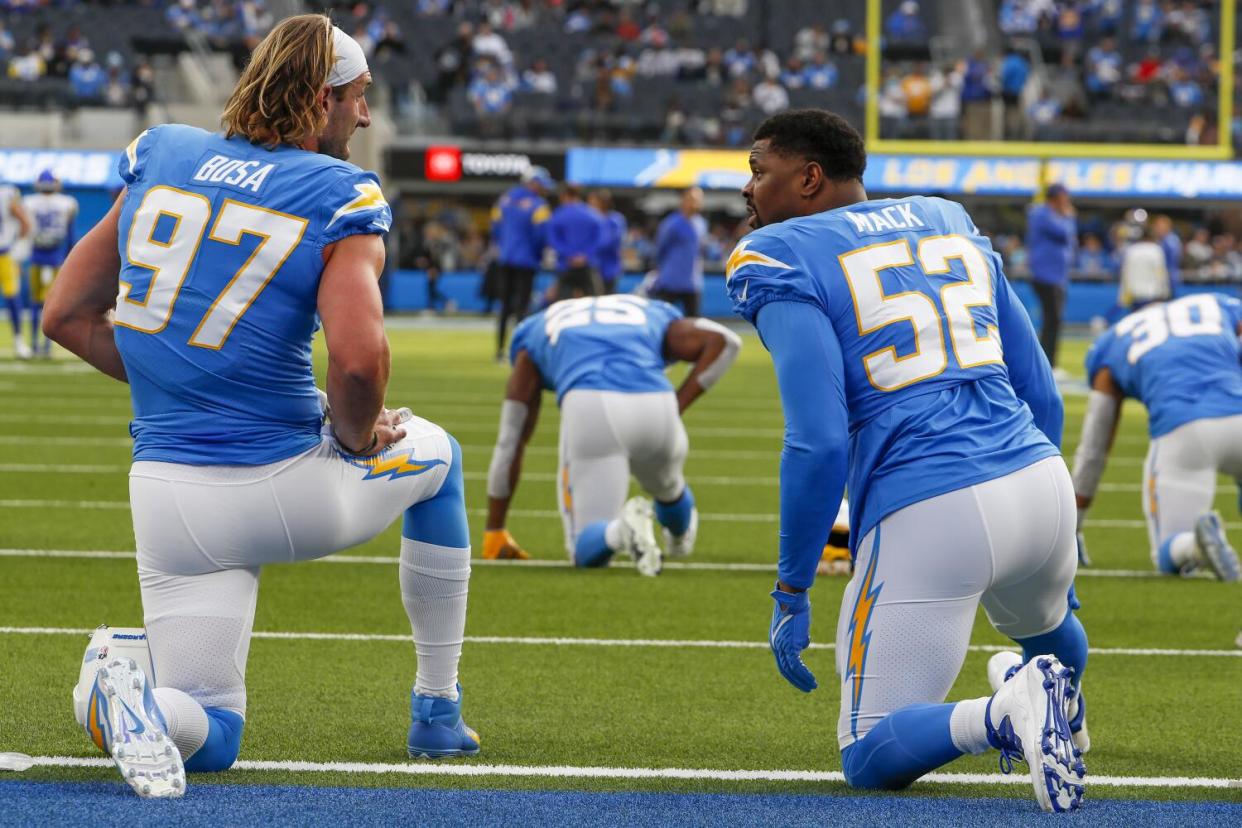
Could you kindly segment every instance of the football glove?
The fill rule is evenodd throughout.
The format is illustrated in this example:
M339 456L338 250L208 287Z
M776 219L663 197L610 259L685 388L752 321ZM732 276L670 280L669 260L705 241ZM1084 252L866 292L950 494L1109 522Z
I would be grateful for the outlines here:
M778 587L771 592L775 604L770 627L769 642L779 670L783 677L802 692L810 692L817 687L817 680L802 660L801 653L810 645L809 630L811 615L808 593L788 593Z
M529 560L531 556L522 548L511 534L505 529L485 531L483 550L483 558L490 560L504 559Z

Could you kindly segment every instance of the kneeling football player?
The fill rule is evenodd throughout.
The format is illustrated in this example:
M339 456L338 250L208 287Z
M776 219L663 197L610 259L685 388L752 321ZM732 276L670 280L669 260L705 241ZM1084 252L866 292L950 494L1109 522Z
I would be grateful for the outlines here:
M524 449L535 428L544 388L555 391L561 411L558 492L568 554L577 567L605 566L618 551L632 556L641 574L658 575L664 554L655 541L651 520L653 514L664 530L666 552L675 558L691 554L699 523L693 495L682 474L689 443L680 415L723 375L739 354L740 337L715 322L700 318L686 319L669 304L628 295L566 299L526 319L516 330L511 347L512 370L502 405L499 433L488 473L489 511L484 546L484 558L529 558L505 528L506 517L520 474ZM693 368L675 392L663 369L673 361L692 362ZM631 472L655 502L639 497L626 500Z

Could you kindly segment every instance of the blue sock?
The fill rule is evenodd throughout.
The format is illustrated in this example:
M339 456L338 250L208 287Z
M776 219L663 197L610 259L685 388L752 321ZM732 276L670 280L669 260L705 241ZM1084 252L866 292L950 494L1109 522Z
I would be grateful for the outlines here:
M207 706L204 710L208 718L209 724L208 737L202 746L192 756L184 759L185 769L192 772L217 772L229 769L238 757L244 724L244 718L233 711Z
M448 435L452 450L452 458L448 474L438 493L433 497L409 507L404 514L402 536L408 539L444 547L465 548L471 546L464 495L461 448L458 442L452 435Z
M8 309L15 340L20 336L20 328L21 324L20 313L20 306L18 297L14 296L12 297L7 297L5 301Z
M691 514L695 504L693 493L687 484L679 497L671 503L665 503L658 500L654 501L654 513L657 520L661 525L669 530L672 535L677 536L683 535L689 526Z
M40 320L43 307L42 303L32 303L30 309L31 335L31 345L32 351L38 349L38 341L40 330Z
M598 521L587 526L579 533L575 546L574 558L575 566L582 567L598 567L606 565L610 560L614 552L606 543L606 531L609 521Z
M1175 534L1167 539L1159 546L1157 554L1157 566L1160 571L1166 574L1176 575L1180 574L1181 568L1172 560L1171 548L1172 542L1178 536Z
M1023 661L1028 661L1036 656L1049 653L1055 655L1060 662L1074 671L1073 683L1076 688L1082 678L1088 660L1088 641L1084 628L1071 610L1059 626L1050 632L1041 635L1023 639L1013 639L1023 647Z
M953 743L950 724L954 704L931 704L924 703L906 706L888 715L862 739L842 750L842 766L847 783L855 788L895 790L904 788L925 774L950 762L964 754Z

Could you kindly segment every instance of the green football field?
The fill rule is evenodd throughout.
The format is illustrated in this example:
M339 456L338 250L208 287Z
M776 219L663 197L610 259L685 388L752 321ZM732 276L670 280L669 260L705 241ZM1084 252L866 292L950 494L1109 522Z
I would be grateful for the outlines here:
M567 567L555 499L556 409L548 403L528 457L510 528L538 561L474 566L462 674L467 722L481 733L482 752L473 759L426 766L404 758L414 655L397 583L398 525L369 543L326 561L269 568L264 572L248 670L249 708L240 769L212 777L192 774L189 786L228 783L494 789L846 793L834 737L839 697L831 647L844 578L821 578L812 592L814 649L806 655L822 686L806 696L781 680L766 646L776 545L781 412L769 360L756 338L747 335L739 364L686 417L692 443L687 472L703 515L697 549L689 562L648 580L627 566L580 572ZM114 777L72 719L70 697L88 632L95 625L138 626L141 620L127 492L128 390L61 352L53 363L0 360L0 648L5 652L0 690L0 751L22 751L40 760L22 779L111 781ZM1086 534L1095 565L1076 582L1092 650L1086 681L1093 749L1087 756L1089 797L1242 801L1242 658L1234 643L1242 618L1242 586L1153 576L1139 497L1147 424L1140 406L1130 403ZM392 324L393 375L389 399L445 426L463 445L474 541L481 548L486 474L506 369L491 362L491 332L470 325L429 327L397 321ZM911 791L922 795L1031 797L1025 771L1005 778L992 754L961 759ZM979 613L968 657L950 698L986 695L985 660L1004 640ZM1086 398L1070 392L1066 399L1066 451L1073 453ZM1216 505L1241 539L1235 485L1222 480ZM1063 363L1079 373L1085 343L1070 341Z

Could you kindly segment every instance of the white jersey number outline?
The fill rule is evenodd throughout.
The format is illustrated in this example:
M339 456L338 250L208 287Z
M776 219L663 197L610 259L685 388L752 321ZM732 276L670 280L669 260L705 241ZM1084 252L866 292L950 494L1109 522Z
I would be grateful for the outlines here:
M915 265L915 258L906 239L872 245L838 256L851 295L860 337L894 324L908 321L914 333L914 353L899 357L895 346L888 346L863 357L864 369L872 386L881 391L894 391L941 374L948 366L948 352L945 344L944 323L948 324L949 340L959 366L964 369L1002 362L1002 353L996 326L988 326L984 336L979 336L972 308L994 305L990 268L982 251L967 238L955 234L920 239L916 258L925 275L950 273L950 260L961 260L968 278L964 281L952 281L941 288L939 296L941 312L931 297L917 290L885 295L879 276L882 269Z
M558 302L549 309L545 318L545 333L551 345L555 346L563 330L587 325L593 322L606 325L618 325L641 326L647 324L646 308L649 302L641 297L625 295L610 295L598 297L586 297Z
M1169 302L1151 306L1132 313L1117 323L1116 332L1119 336L1131 335L1132 339L1127 355L1127 362L1134 364L1150 351L1167 341L1169 337L1186 337L1200 335L1219 335L1223 331L1221 309L1214 297L1204 294L1188 296Z
M161 333L169 324L177 297L200 249L212 212L211 200L200 194L161 185L150 187L132 218L126 245L126 258L131 265L154 271L142 301L130 300L131 284L121 279L114 321L118 325L151 334ZM262 240L214 301L188 341L191 346L215 350L221 349L234 327L299 244L308 225L306 219L225 198L207 239L236 247L247 234ZM154 239L159 220L165 216L175 221L166 242Z

